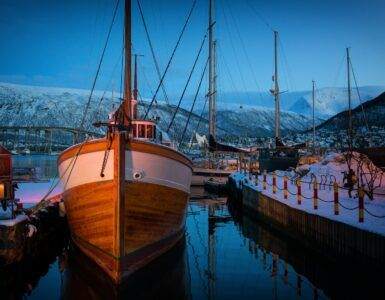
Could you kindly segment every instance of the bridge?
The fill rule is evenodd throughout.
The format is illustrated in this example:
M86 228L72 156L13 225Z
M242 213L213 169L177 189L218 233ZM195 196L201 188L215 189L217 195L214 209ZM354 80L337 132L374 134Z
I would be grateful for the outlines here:
M15 153L27 153L31 152L36 153L49 153L49 154L61 151L76 143L77 142L82 141L87 137L103 137L104 133L90 131L78 128L55 126L0 126L0 144Z

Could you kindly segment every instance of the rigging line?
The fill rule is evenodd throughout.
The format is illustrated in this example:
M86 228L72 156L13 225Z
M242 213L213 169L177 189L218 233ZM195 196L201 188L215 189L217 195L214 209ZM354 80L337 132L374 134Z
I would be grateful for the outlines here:
M283 43L279 35L278 37L279 43L284 61L284 63L286 68L285 72L286 71L287 78L286 79L286 83L288 87L288 89L295 90L296 90L295 83L294 83L292 74L291 69L288 63L288 61L285 50L284 51ZM290 84L290 89L289 86L289 82Z
M121 55L122 57L123 56L124 50L124 48L122 48L122 52L120 57L119 55L118 59L113 68L113 70L111 74L110 79L99 101L97 108L95 112L95 115L94 120L97 121L100 116L101 110L101 104L102 102L105 98L106 93L108 88L111 84L113 79L113 74L114 76L117 67L121 60Z
M344 52L344 55L343 55L337 70L336 76L335 76L333 81L331 87L335 87L336 85L341 72L343 64L346 58L346 54ZM333 95L332 89L330 92L330 95Z
M202 119L203 119L203 115L205 110L205 108L207 104L208 99L208 95L205 96L205 101L199 118L198 121L197 125L195 129L192 134L191 138L191 142L193 139L193 135L197 133ZM189 149L191 149L192 144L190 142L190 145Z
M273 28L266 19L266 18L263 17L262 14L260 14L250 2L251 1L246 1L246 2L249 6L250 7L252 12L254 12L254 13L268 28L269 29L274 32L274 29Z
M139 64L139 65L141 68L140 74L142 74L145 82L149 91L150 91L150 94L153 94L153 90L151 86L145 71L145 67L141 65L140 61Z
M242 84L247 96L248 100L251 101L250 95L248 91L247 92L246 84L244 79L243 74L241 70L239 60L235 48L230 30L230 28L227 16L224 9L224 7L222 4L221 9L222 7L222 12L224 17L227 31L228 37L229 35L230 42L234 55L235 62L239 73Z
M169 124L166 132L168 133L175 119L175 117L179 110L181 103L183 99L188 86L191 80L191 78L195 69L196 65L198 61L204 45L207 37L207 34L205 34L200 46L199 50L195 59L192 67L189 74L185 85L179 100L178 103L171 120Z
M194 109L197 98L200 91L200 90L204 76L206 72L207 67L209 60L208 58L207 58L204 69L201 76L196 92L194 98L186 123L181 137L179 143L179 147L183 142L183 141L188 125L189 124L193 109Z
M152 57L155 65L156 70L159 80L161 80L161 74L159 64L155 54L154 47L151 40L148 29L147 24L145 20L142 8L139 0L137 0L139 10L142 22L145 30L146 36L151 52ZM163 81L161 85L161 86L165 99L166 103L169 104L169 101Z
M226 68L228 78L229 78L234 90L240 100L240 97L241 99L239 91L236 86L235 83L235 82L231 74L230 69L223 53L222 52L221 47L217 47L218 51L219 54L221 59L223 60L225 68Z
M235 17L234 16L233 12L229 7L228 2L225 0L223 0L226 4L229 9L230 13L230 15L235 26L236 31L239 39L241 42L241 47L243 51L245 56L248 63L248 66L250 69L251 74L253 78L255 84L259 92L259 96L262 103L263 101L261 93L261 88L256 78L257 78L253 68L252 67L250 56L249 56L245 46L245 44L240 32L238 24Z
M370 132L370 130L368 122L364 108L360 93L357 82L354 69L352 63L350 59L350 65L354 81L356 90L360 104L363 115L364 120L366 128L367 128L368 132Z
M181 41L183 35L190 19L193 11L196 5L197 0L194 0L190 9L189 13L181 31L176 44L171 55L169 60L158 85L154 95L153 96L148 108L145 114L144 119L146 119L151 108L153 104L166 75L173 59L176 51Z
M117 12L120 0L117 0L113 15L113 16L109 29L105 43L100 60L98 66L96 74L93 83L89 97L83 115L80 126L80 129L83 129L84 124L85 120L90 104L95 87L97 80L101 67L105 53L108 43L111 33L113 26L115 22Z

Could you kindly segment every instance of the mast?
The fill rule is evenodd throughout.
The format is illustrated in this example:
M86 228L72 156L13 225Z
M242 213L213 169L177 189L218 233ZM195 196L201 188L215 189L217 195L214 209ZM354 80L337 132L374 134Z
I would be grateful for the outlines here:
M353 147L352 146L352 120L351 101L351 92L350 73L350 54L348 46L346 49L347 65L347 79L348 99L348 113L349 121L348 128L349 148Z
M131 50L131 0L125 0L125 5L124 28L124 49L125 57L124 80L124 94L123 113L124 111L123 118L123 125L128 126L130 122L129 117L132 113L131 110Z
M275 98L275 136L276 144L278 143L277 142L280 138L280 105L279 92L278 71L278 50L277 46L278 42L278 31L274 31L274 79L273 77L274 83L274 87L273 94Z
M313 113L312 111L313 123L313 155L315 152L315 82L316 81L312 80L312 107Z
M216 73L215 66L215 49L216 47L214 39L214 23L215 25L214 16L214 0L209 0L209 89L208 93L209 101L209 135L215 138L216 132L215 120L216 98L216 76L215 71Z

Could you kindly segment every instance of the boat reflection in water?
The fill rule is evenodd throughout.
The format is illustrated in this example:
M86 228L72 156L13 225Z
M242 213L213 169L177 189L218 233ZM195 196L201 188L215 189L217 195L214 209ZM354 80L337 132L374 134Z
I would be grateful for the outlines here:
M127 299L131 298L138 299L188 299L190 287L187 261L186 256L186 244L184 236L172 249L143 268L132 274L124 284L118 286L103 272L101 268L80 251L75 245L71 245L70 250L60 258L60 264L62 267L63 279L61 295L61 299L82 299Z
M330 254L319 253L316 249L307 248L300 244L296 241L285 236L280 231L275 229L268 224L259 221L255 215L246 214L230 205L229 209L233 217L235 222L242 234L247 240L247 245L250 252L254 254L255 258L260 260L265 267L271 270L271 275L277 283L284 284L293 288L296 292L297 296L304 296L304 290L312 290L313 299L324 298L320 295L334 299L385 299L385 288L383 284L383 278L385 278L385 272L382 270L375 269L347 261L343 262L339 259L335 258Z
M0 268L0 291L1 299L175 299L323 299L329 298L338 299L385 299L385 288L382 283L385 274L353 264L347 264L308 248L288 238L268 224L260 222L256 216L250 216L226 203L226 198L214 198L203 194L201 189L193 188L186 221L186 234L176 246L130 276L124 285L116 286L111 278L103 272L100 267L87 257L72 244L68 244L65 238L59 236L40 246L34 259L26 259L23 264L5 269Z

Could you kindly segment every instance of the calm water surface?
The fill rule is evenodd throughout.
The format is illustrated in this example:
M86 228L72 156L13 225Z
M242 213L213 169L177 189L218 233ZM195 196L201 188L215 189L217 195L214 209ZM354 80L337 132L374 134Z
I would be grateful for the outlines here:
M383 296L382 277L378 278L374 273L369 281L353 266L342 266L327 258L305 249L264 224L258 222L255 217L248 216L228 205L226 198L208 199L203 198L189 203L185 237L175 248L137 273L122 288L116 289L97 267L67 241L65 234L59 234L49 244L41 246L39 259L10 268L0 270L0 295L13 299L158 299L315 299L340 298L375 298ZM204 196L203 190L192 190L192 196Z

